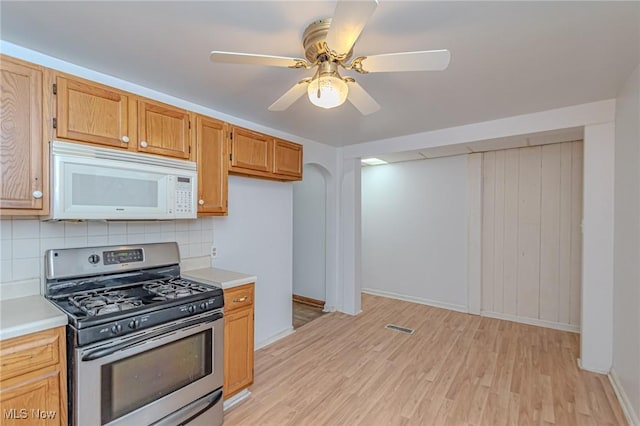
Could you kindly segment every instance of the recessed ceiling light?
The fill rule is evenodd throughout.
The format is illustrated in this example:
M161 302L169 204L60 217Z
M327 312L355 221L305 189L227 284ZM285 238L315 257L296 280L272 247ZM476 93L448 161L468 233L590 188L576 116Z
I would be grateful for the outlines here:
M378 165L389 164L385 161L381 160L377 158L368 158L366 159L362 159L361 162L367 165Z

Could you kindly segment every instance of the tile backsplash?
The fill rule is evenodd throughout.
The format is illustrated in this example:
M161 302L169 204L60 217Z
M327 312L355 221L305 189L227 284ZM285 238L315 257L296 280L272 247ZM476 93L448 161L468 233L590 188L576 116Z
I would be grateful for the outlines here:
M45 251L49 249L142 243L175 241L179 244L181 259L209 255L213 239L213 218L201 218L192 220L116 222L90 221L84 222L48 222L14 217L0 219L0 287L5 283L33 279L44 279L44 265L43 260Z

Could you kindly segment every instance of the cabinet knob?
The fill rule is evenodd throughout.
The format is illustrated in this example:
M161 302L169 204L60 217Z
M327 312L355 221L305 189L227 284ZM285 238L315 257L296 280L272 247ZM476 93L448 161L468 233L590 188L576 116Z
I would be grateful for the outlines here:
M121 139L122 142L124 143L128 143L130 140L128 136L123 136Z
M202 199L201 198L198 202L199 205L204 205L205 203L206 202Z
M37 190L32 193L33 198L39 199L43 197L43 193L40 191Z
M141 140L140 145L142 148L146 148L148 145L149 144L145 141L142 141Z

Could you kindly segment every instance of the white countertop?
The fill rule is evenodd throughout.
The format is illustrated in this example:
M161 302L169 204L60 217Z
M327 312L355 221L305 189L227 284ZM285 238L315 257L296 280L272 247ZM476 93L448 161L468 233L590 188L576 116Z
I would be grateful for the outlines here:
M257 278L256 276L241 273L222 269L209 267L195 270L183 271L181 275L187 278L189 278L226 289L242 285L256 282Z
M28 334L60 326L67 325L67 315L53 305L42 296L38 295L33 295L0 301L0 340L3 340Z

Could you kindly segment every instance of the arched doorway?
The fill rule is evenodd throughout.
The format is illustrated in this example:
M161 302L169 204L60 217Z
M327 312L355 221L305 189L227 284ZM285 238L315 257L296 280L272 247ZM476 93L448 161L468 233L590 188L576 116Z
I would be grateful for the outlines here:
M326 253L327 205L327 180L328 172L322 166L315 164L305 164L303 172L304 179L293 185L293 300L301 301L323 308L327 299Z

